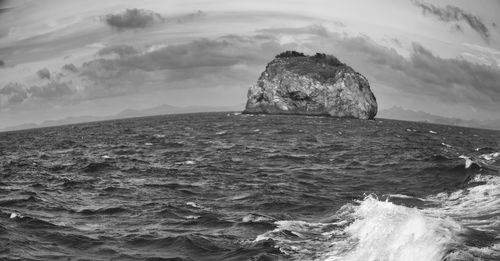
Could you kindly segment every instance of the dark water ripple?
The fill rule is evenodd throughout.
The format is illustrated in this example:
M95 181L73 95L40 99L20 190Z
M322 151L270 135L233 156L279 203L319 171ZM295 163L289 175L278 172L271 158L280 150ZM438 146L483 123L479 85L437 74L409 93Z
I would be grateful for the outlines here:
M343 206L372 193L379 196L399 194L410 196L390 199L395 204L423 209L430 206L424 198L471 187L486 185L486 181L473 181L478 173L498 175L478 167L465 168L460 155L495 153L500 146L500 132L388 120L364 121L321 117L279 116L252 116L229 113L208 113L162 116L92 123L4 133L0 134L0 258L15 260L193 260L276 260L297 259L277 243L276 239L254 240L260 235L277 229L280 220L301 220L305 222L328 220ZM498 235L472 229L466 245L484 247L499 243ZM291 241L314 236L305 232L299 236L292 230L282 230L275 238L286 238ZM310 253L309 259L322 259Z

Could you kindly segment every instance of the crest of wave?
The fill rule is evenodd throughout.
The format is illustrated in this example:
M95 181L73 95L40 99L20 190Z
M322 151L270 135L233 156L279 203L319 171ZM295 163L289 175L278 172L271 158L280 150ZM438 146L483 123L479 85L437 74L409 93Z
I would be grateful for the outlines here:
M281 251L287 254L294 260L365 261L422 261L461 260L469 254L458 249L462 248L461 236L464 228L451 218L431 216L418 209L397 205L387 201L381 201L373 196L368 196L358 205L346 204L335 215L336 223L310 223L302 221L278 221L276 229L257 237L256 241L269 238L275 240Z
M327 254L326 260L333 261L339 260L354 261L376 261L380 260L393 261L403 260L408 261L440 261L455 246L459 244L460 239L458 235L463 228L451 218L437 218L424 215L420 210L396 205L390 202L379 200L369 195L358 207L352 215L357 219L344 230L350 235L350 242L343 242L333 247L333 251ZM354 250L344 252L343 244L355 244Z

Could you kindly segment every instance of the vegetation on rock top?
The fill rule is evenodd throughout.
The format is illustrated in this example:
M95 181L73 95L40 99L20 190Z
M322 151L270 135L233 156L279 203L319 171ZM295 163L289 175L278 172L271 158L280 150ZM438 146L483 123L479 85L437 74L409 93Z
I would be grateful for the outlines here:
M296 73L300 75L305 75L321 82L326 82L330 81L334 82L338 72L345 69L352 70L351 68L333 56L322 53L317 53L312 56L308 56L303 53L295 51L286 51L276 55L276 61L283 61L283 65L286 70ZM268 68L268 70L272 68Z

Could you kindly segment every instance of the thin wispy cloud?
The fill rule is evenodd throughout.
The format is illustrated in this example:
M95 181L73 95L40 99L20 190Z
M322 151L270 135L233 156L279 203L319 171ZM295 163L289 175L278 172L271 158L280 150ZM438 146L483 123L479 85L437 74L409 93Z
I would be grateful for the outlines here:
M488 28L480 17L473 14L469 13L462 9L456 6L448 5L445 7L439 7L432 4L425 3L419 0L412 0L412 3L418 7L421 8L424 15L428 15L438 19L444 22L464 22L469 25L469 27L478 33L486 42L490 42L490 33ZM459 29L456 31L463 31L461 26L455 23L454 28Z

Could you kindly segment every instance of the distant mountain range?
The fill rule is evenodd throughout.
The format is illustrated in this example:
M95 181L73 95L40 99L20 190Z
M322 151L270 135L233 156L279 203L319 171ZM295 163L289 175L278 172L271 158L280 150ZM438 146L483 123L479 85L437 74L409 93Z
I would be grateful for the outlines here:
M200 106L178 107L166 104L142 110L137 110L127 109L114 115L100 117L98 116L87 116L69 117L58 120L49 120L39 124L30 123L13 126L2 129L0 131L8 131L55 126L72 124L88 122L109 120L116 119L130 118L139 117L169 114L204 112L238 111L242 111L244 109L244 105L227 106L216 106L212 107L208 106Z
M396 106L388 109L382 110L377 113L377 118L382 118L412 121L425 122L439 124L458 126L477 128L493 129L500 130L500 119L483 121L481 120L465 120L457 118L451 118L439 116L420 111L416 111L405 109L401 107Z
M40 124L35 124L31 123L14 126L2 129L0 131L7 131L46 127L63 125L106 120L149 116L169 114L205 112L238 111L244 110L244 105L226 106L215 106L217 107L203 106L177 107L165 104L147 109L137 110L128 109L114 115L102 117L94 116L87 116L69 117L62 119L45 121ZM484 121L476 120L465 120L457 118L449 118L435 115L420 111L414 111L395 106L378 112L377 118L395 119L400 120L423 122L467 127L493 129L500 130L500 119Z

